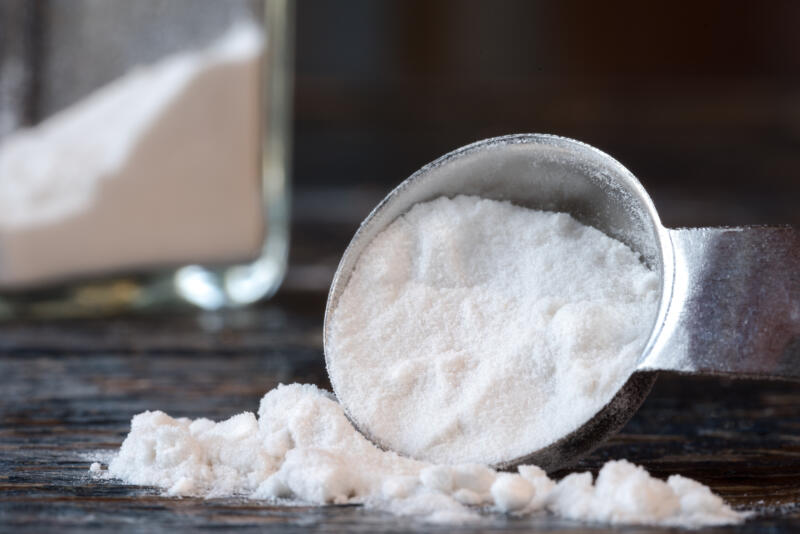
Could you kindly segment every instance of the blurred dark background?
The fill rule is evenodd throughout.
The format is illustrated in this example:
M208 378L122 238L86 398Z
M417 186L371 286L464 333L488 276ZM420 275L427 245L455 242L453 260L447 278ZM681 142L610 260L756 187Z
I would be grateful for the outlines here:
M304 272L326 285L324 272L332 268L356 225L389 189L427 162L452 149L481 138L517 132L553 133L583 140L613 155L631 170L650 191L665 224L672 226L800 223L800 1L745 2L739 1L668 2L562 0L557 2L514 0L499 1L299 0L296 13L296 63L294 155L295 231L292 264L326 263L329 267ZM326 223L330 245L303 250L303 230L321 222Z
M338 259L358 223L389 189L427 162L459 146L485 137L522 132L552 133L580 139L612 154L638 176L651 194L665 224L672 226L800 223L800 0L759 2L710 0L698 2L479 0L298 0L296 4L296 38L293 159L293 240L288 288L326 289ZM26 14L34 30L46 5L68 6L70 0L0 0L0 21L13 21L14 12ZM25 24L0 24L0 56L19 53L8 45ZM0 108L9 97L12 76L0 77Z

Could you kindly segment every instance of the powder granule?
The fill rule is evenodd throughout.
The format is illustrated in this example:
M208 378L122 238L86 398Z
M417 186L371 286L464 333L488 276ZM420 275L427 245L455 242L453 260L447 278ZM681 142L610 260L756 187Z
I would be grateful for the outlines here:
M330 319L326 349L328 369L336 394L357 426L382 446L416 458L443 463L479 462L494 465L519 458L546 446L579 427L606 404L629 377L645 344L657 312L659 279L627 246L565 214L530 210L510 203L460 195L417 204L375 237L362 253Z
M703 526L731 524L740 522L750 514L743 512L736 512L729 507L705 485L679 475L672 475L666 482L652 477L641 467L624 460L607 462L600 471L593 486L591 473L576 473L567 476L556 485L549 498L549 508L556 514L566 518L600 523L666 525L691 528Z
M161 487L166 495L212 497L245 496L254 499L288 499L308 504L362 504L369 508L441 523L480 521L482 510L525 515L547 511L569 519L616 523L696 526L740 523L746 515L733 510L701 483L675 475L666 482L650 477L644 469L624 461L606 463L593 485L591 473L571 474L556 484L537 466L520 466L517 473L500 473L480 464L441 465L414 460L376 447L354 428L332 395L311 385L280 385L262 398L258 416L245 412L218 423L205 419L175 419L160 411L142 413L133 418L131 431L104 473L96 462L89 468L93 476L114 477L131 484Z

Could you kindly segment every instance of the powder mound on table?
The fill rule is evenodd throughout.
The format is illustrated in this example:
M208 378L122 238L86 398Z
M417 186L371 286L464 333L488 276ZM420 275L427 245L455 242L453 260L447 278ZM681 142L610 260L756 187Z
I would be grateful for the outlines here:
M280 385L262 398L258 416L247 412L217 423L207 419L175 419L162 412L145 412L134 417L129 434L105 472L97 462L89 468L93 476L122 479L126 483L162 487L167 495L213 497L240 496L273 501L287 499L316 505L360 503L367 507L436 522L460 522L480 520L482 515L495 512L523 515L548 512L564 518L610 523L672 525L691 527L740 523L746 515L733 510L702 484L677 475L664 482L649 476L645 470L624 460L607 462L593 485L591 473L571 474L556 484L538 466L520 466L515 473L500 473L480 464L440 465L411 459L377 448L354 428L331 394L310 385Z
M479 462L495 465L518 458L548 445L579 427L606 405L631 374L644 347L657 312L659 279L628 246L564 214L526 209L510 203L460 195L417 204L375 237L362 253L329 321L326 344L328 370L336 395L358 427L382 446L416 458L443 463Z

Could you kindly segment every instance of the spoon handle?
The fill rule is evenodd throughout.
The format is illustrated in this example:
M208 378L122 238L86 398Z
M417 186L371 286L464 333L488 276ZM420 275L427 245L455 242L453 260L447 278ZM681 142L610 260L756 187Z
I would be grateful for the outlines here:
M704 228L667 230L672 244L672 265L667 265L665 279L672 282L664 288L668 306L656 340L640 366L641 370L666 370L690 373L800 380L800 229L791 227L745 227L741 228Z

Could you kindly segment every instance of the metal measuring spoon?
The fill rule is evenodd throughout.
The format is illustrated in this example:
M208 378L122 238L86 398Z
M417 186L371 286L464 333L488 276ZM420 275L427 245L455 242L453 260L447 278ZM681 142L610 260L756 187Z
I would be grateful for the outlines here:
M525 207L569 213L581 222L597 228L631 247L662 278L659 312L635 370L609 403L575 430L547 446L522 457L509 458L494 467L503 468L530 462L551 471L568 466L622 427L640 406L652 387L658 371L800 380L800 232L791 227L764 227L667 229L661 224L654 205L639 181L622 165L603 152L579 141L550 135L520 134L479 141L451 152L420 169L387 195L363 222L342 257L331 286L326 307L324 334L326 362L330 366L331 353L327 350L331 315L362 251L375 236L415 204L442 196L471 195L512 202ZM337 383L329 371L333 388L339 399ZM380 436L364 435L380 446Z

